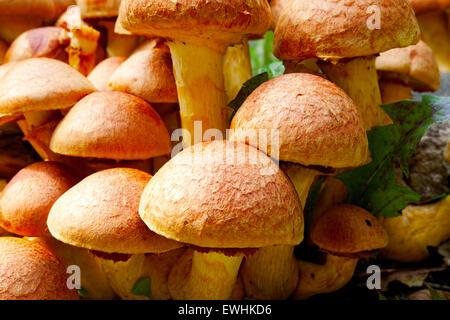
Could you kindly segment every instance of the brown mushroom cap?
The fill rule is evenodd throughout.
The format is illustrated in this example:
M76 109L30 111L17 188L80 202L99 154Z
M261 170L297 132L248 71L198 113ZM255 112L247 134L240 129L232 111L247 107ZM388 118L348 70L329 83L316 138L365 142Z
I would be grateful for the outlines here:
M81 11L81 16L84 18L100 18L115 17L117 16L121 0L76 0L76 4L80 7Z
M33 29L32 29L22 34L14 40L6 53L4 62L18 61L36 57L44 57L56 59L68 63L68 55L65 49L68 46L69 38L65 37L65 33L64 29L57 27L42 27Z
M52 206L57 199L77 182L78 178L71 173L70 169L59 163L55 162L37 162L26 167L19 171L8 184L0 196L0 225L5 229L13 233L25 236L40 236L49 235L47 224L47 216Z
M84 179L68 191L56 201L51 210L47 221L50 232L57 239L65 243L75 246L108 253L134 254L152 252L165 252L182 246L182 244L162 237L149 230L139 216L138 211L140 197L147 183L151 179L151 175L137 169L125 168L115 168L97 172Z
M344 254L360 253L374 250L386 247L388 241L388 237L386 232L382 226L374 216L362 208L353 205L345 204L334 206L319 216L312 226L310 235L312 241L322 249L336 255Z
M272 17L272 22L271 29L273 29L274 30L284 8L289 0L269 0L269 3L271 7Z
M15 63L7 69L3 77L0 78L0 114L12 115L35 111L62 109L70 107L76 103L81 98L95 90L92 84L80 73L68 65L58 60L46 58L32 58Z
M10 15L15 16L19 15L28 16L38 16L43 17L44 21L48 22L56 20L66 9L69 6L75 4L75 0L14 0L14 4L11 3L11 0L0 0L0 16L5 15Z
M450 7L450 1L448 0L409 0L409 2L417 15L425 12L434 11L442 11L445 9Z
M230 140L250 142L248 137L256 130L266 130L267 134L271 134L271 130L278 130L278 145L272 145L272 138L267 138L267 153L276 158L276 151L279 151L278 160L299 163L306 166L312 165L337 168L354 167L365 164L369 152L367 138L363 125L356 106L344 91L331 82L321 77L309 74L292 74L281 75L264 83L255 90L251 94L239 109L232 120Z
M116 29L125 30L134 34L163 37L194 44L208 46L221 51L225 50L228 45L242 42L245 36L260 36L264 34L271 24L271 13L269 3L265 0L230 0L226 1L214 0L173 1L161 0L148 1L144 0L123 0L120 6Z
M199 143L184 150L175 156L158 171L146 187L142 195L139 212L141 217L150 229L170 239L188 243L199 247L216 248L254 248L278 244L297 245L303 238L303 220L302 211L298 197L290 181L269 157L252 147L242 143L216 140L211 142Z
M84 157L105 158L119 160L142 160L171 153L171 143L167 129L160 117L150 104L139 98L126 93L109 91L102 91L90 94L78 102L58 125L53 133L50 143L50 149L54 152L65 155Z
M24 239L9 237L0 237L0 300L73 300L78 299L78 295L77 290L69 290L66 283L68 275L63 265L57 257L50 251L46 248L40 245Z
M4 63L5 63L4 58L6 53L8 49L8 44L4 41L1 38L0 40L0 65Z
M401 82L417 91L435 91L439 89L440 83L440 75L437 61L430 47L421 40L415 45L410 46L403 48L397 48L381 53L376 59L376 67L381 79Z
M113 74L109 80L108 85L111 90L126 92L138 96L151 103L174 103L178 102L176 85L173 73L171 56L169 49L165 43L157 39L154 39L141 44L133 53Z
M419 40L420 32L417 20L412 9L407 1L401 0L364 0L352 1L330 0L311 0L307 1L291 1L286 5L277 25L274 38L274 55L283 60L301 60L311 58L318 58L322 60L333 60L371 55L388 50L392 48L403 47L414 44ZM380 28L369 28L367 24L373 14L367 9L375 5L380 14Z
M108 82L111 76L117 69L127 58L123 57L111 57L102 61L98 64L96 66L89 74L87 78L89 79L98 90L102 90L104 91L109 90L108 86Z

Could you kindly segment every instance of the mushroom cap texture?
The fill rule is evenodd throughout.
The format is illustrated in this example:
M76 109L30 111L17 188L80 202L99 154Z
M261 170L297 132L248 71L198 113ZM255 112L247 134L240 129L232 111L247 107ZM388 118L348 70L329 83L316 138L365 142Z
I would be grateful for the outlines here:
M0 78L0 114L6 114L10 115L29 112L47 110L62 109L70 107L83 97L95 91L94 87L88 79L67 64L57 60L48 58L32 58L17 62L5 70L4 76Z
M430 47L421 40L416 45L412 45L404 48L397 48L381 53L376 59L376 68L380 75L380 79L399 81L409 86L413 89L419 91L435 91L439 89L440 83L440 74L438 64Z
M383 227L374 216L364 209L353 205L345 204L332 207L321 215L317 219L313 224L310 235L313 242L321 248L331 253L343 254L348 253L356 253L384 248L388 243L388 237L386 232Z
M282 161L297 163L307 166L311 165L338 168L355 167L366 163L369 151L367 137L363 124L355 104L344 91L331 82L318 76L307 74L294 73L280 76L267 81L253 91L239 109L232 120L231 127L230 140L246 142L259 148L261 143L267 141L267 153L273 157ZM270 134L270 138L264 139L260 136ZM279 139L274 139L276 131ZM259 133L259 137L254 138L255 133Z
M409 0L409 2L417 15L424 12L433 11L442 11L445 9L450 7L450 0Z
M187 243L200 247L215 248L255 248L277 244L296 245L303 240L303 217L299 199L291 182L271 159L256 149L243 143L217 140L210 142L198 143L182 151L165 164L155 175L146 187L142 196L139 211L141 217L150 229L168 238Z
M171 153L171 143L169 134L162 120L153 107L142 99L126 93L110 91L100 91L91 94L82 99L72 108L55 129L50 142L50 149L54 152L65 155L84 157L90 157L120 160L142 160Z
M119 57L110 57L105 59L96 65L94 69L89 73L88 78L97 89L101 91L105 91L110 90L108 87L108 81L112 75L117 69L127 58L125 57Z
M49 235L47 224L47 220L48 214L55 201L78 181L78 177L72 174L69 168L59 163L58 162L40 162L34 163L24 168L17 173L8 184L3 191L0 197L0 225L5 229L13 233L24 236L44 236Z
M138 211L140 198L145 186L151 178L149 174L136 169L126 168L115 168L97 172L87 177L73 187L57 200L50 211L47 223L52 236L65 243L75 246L108 253L134 254L152 252L165 252L182 246L182 244L162 237L148 229L139 216Z
M81 15L84 18L100 18L117 17L119 8L121 1L122 0L76 0L76 4L80 7Z
M190 0L178 1L156 0L151 1L143 0L123 0L120 7L116 28L126 30L131 33L149 36L157 36L194 44L208 46L221 51L229 45L241 42L248 36L261 36L269 29L271 22L271 11L267 0Z
M65 32L63 28L51 26L45 27L32 29L23 33L13 41L5 55L4 63L15 61L19 61L35 57L44 57L56 59L64 62L68 62L68 55L65 50L68 44L69 38L64 42L62 38Z
M142 43L133 53L112 75L108 83L108 87L113 90L129 93L137 96L145 100L150 103L176 103L178 102L176 85L172 67L172 61L169 48L165 43L157 39L153 39Z
M347 58L372 55L377 53L386 51L392 48L403 47L417 43L420 37L420 29L413 10L407 1L403 0L311 0L307 1L290 1L283 11L275 30L274 41L274 55L283 60L301 60L309 58L318 58L322 60L335 60Z
M13 0L15 1L7 0L0 0L0 16L5 15L15 16L19 15L30 16L39 16L44 18L48 22L56 20L66 9L69 6L75 4L75 0Z
M272 22L271 29L273 29L274 30L284 8L289 0L270 0L269 3L271 7L272 17Z
M68 276L66 269L61 261L48 249L41 245L25 239L10 237L0 237L0 300L78 300L78 295L77 290L69 290L66 283Z

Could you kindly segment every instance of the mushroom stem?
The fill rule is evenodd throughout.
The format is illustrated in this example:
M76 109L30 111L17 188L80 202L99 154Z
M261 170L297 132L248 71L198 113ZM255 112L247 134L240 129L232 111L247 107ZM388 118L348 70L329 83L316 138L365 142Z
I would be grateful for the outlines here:
M173 299L178 300L222 300L230 298L234 287L236 283L243 256L227 256L221 253L215 252L199 252L192 249L188 249L175 264L170 272L168 284L170 293Z
M203 141L203 136L194 136L194 121L201 121L202 128L202 132L211 129L219 130L223 137L225 137L225 132L226 96L224 86L223 66L224 54L207 47L190 44L174 40L168 43L171 52L180 108L180 115L183 129L183 146L188 146Z
M450 38L447 19L444 12L430 12L418 15L417 17L421 31L422 40L429 45L438 61L440 71L450 71Z
M247 258L243 264L241 272L241 276L243 280L247 296L253 299L284 299L288 298L297 286L299 273L294 254L294 246L279 245L260 248L256 253Z
M380 91L378 83L378 77L375 66L375 56L361 57L352 59L348 61L341 61L336 64L328 63L322 63L321 67L329 79L343 89L355 103L363 121L366 132L374 127L392 124L392 121L380 106L382 104Z
M398 82L386 81L380 81L379 85L381 93L382 100L382 104L388 104L395 103L400 101L412 99L413 97L411 92L411 88L403 84Z
M317 59L313 58L309 58L299 62L295 61L283 61L283 63L285 67L285 73L308 73L316 75L323 76L320 69L317 64Z
M108 57L128 57L135 48L137 47L139 38L137 36L123 35L118 34L114 32L115 25L115 21L104 20L99 22L99 25L105 28L107 33L107 39L106 52Z
M223 67L225 90L227 97L227 102L232 101L237 95L243 84L252 77L252 72L248 41L243 41L245 42L228 47L224 58L224 62Z
M306 203L307 197L311 186L314 182L315 178L321 173L316 170L311 169L298 165L283 163L281 168L285 174L289 177L295 188L301 203L303 209Z

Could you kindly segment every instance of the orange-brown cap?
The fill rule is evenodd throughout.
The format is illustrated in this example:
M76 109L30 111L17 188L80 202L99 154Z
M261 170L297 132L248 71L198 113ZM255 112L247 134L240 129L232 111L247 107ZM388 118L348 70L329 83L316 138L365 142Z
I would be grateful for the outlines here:
M164 0L123 0L120 7L116 26L116 30L126 30L134 34L163 37L194 44L207 46L223 52L229 45L242 42L245 36L262 36L270 26L271 20L271 11L267 0L231 0L225 1L213 0L170 1Z
M64 29L57 27L42 27L38 28L32 29L22 34L14 40L6 53L4 62L18 61L36 57L45 57L60 60L67 63L68 61L68 55L65 49L69 43L70 40L67 35Z
M77 290L69 290L66 286L68 275L65 268L60 260L49 250L39 244L21 238L5 237L0 237L0 300L73 300L78 299L78 295Z
M442 11L445 9L450 7L450 1L448 0L408 0L410 3L416 14L416 15L420 14L424 12L435 11Z
M63 13L68 6L75 4L75 0L15 0L13 5L11 0L0 0L0 16L4 15L15 16L21 15L26 16L38 16L43 17L44 21L48 22L56 20L59 15Z
M283 9L286 4L289 0L269 0L270 8L271 6L272 18L272 22L271 29L274 30L276 26L281 15Z
M0 41L0 65L4 63L4 58L6 53L8 49L8 44L4 41L1 38Z
M115 17L117 16L121 0L76 0L76 4L81 8L81 14L83 18L102 18Z
M381 53L376 59L376 68L381 79L401 82L417 91L435 91L439 89L440 83L440 75L437 61L430 47L421 40L415 45L409 46L405 48L397 48Z
M111 76L115 71L126 59L125 57L111 57L102 61L91 71L87 77L98 90L102 90L104 91L108 90L108 82Z
M75 246L108 253L134 254L152 252L165 252L182 246L182 244L162 237L149 230L139 216L138 210L140 197L147 183L151 179L151 175L136 169L126 168L115 168L94 173L83 180L68 191L56 201L51 210L47 221L50 232L57 239L65 243Z
M65 63L54 59L44 58L33 58L14 63L7 71L5 75L0 79L0 114L12 115L35 111L62 109L70 107L83 97L96 90L92 84L80 73Z
M24 236L42 236L49 235L47 224L47 217L51 207L58 198L78 181L78 178L71 173L70 169L59 163L55 162L37 162L26 167L18 172L8 184L0 196L0 225L5 229L13 233Z
M362 253L386 247L388 241L388 237L386 232L382 226L374 216L362 208L353 205L345 204L332 207L316 219L310 231L311 240L323 250L338 255L353 254Z
M173 73L171 55L168 47L162 40L154 39L143 43L132 54L113 74L109 79L108 86L111 90L120 91L132 94L142 98L151 103L163 103L178 102L176 85Z
M308 1L290 1L286 5L276 27L274 38L274 55L283 60L301 60L309 58L318 58L324 60L337 60L343 58L347 58L371 55L394 48L403 47L417 43L420 36L420 29L413 10L406 0L364 0L352 1L330 0L310 0Z
M212 142L199 143L184 150L175 156L158 171L146 187L141 198L139 212L141 217L151 230L165 237L200 247L215 248L255 248L277 244L296 245L303 239L303 216L299 200L294 188L290 181L273 161L263 153L243 143L217 140Z
M53 133L50 143L50 149L54 152L65 155L83 157L105 158L119 160L141 160L171 153L171 141L167 130L162 120L153 107L142 99L126 93L111 91L100 91L88 95L75 105L58 125Z
M355 167L366 163L368 155L368 143L366 133L356 106L344 91L331 82L321 77L309 74L292 73L283 75L272 79L259 86L246 100L239 109L232 120L231 127L230 140L246 142L258 147L267 140L267 151L271 156L280 160L301 164L307 166L311 165L336 168Z

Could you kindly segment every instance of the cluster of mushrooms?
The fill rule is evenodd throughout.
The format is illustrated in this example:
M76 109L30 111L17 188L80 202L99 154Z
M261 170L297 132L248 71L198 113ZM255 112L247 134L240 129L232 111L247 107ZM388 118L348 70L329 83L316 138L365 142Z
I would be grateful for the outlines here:
M429 246L435 246L450 237L450 196L429 205L409 205L400 217L379 219L361 207L346 203L347 189L334 175L371 162L366 131L393 123L380 105L412 98L412 91L437 91L440 81L438 63L450 62L450 41L435 37L432 28L445 27L434 15L446 16L445 7L423 14L433 1L405 0L228 0L169 1L165 0L0 0L0 140L19 135L32 149L33 156L20 140L6 145L0 157L0 299L80 299L79 291L93 299L304 299L340 289L351 280L358 261L377 254L393 260L408 262L426 260ZM262 37L270 29L274 30L274 55L285 63L286 73L262 84L251 93L234 116L227 104L236 97L243 84L252 77L248 42ZM325 176L313 213L306 217L303 213L311 186ZM368 7L377 7L382 18L379 28L368 28ZM80 269L81 287L68 287L69 269L74 266ZM320 259L299 258L293 251L300 244ZM443 145L439 156L450 173L450 145ZM141 279L150 279L150 293L145 295L134 290Z

